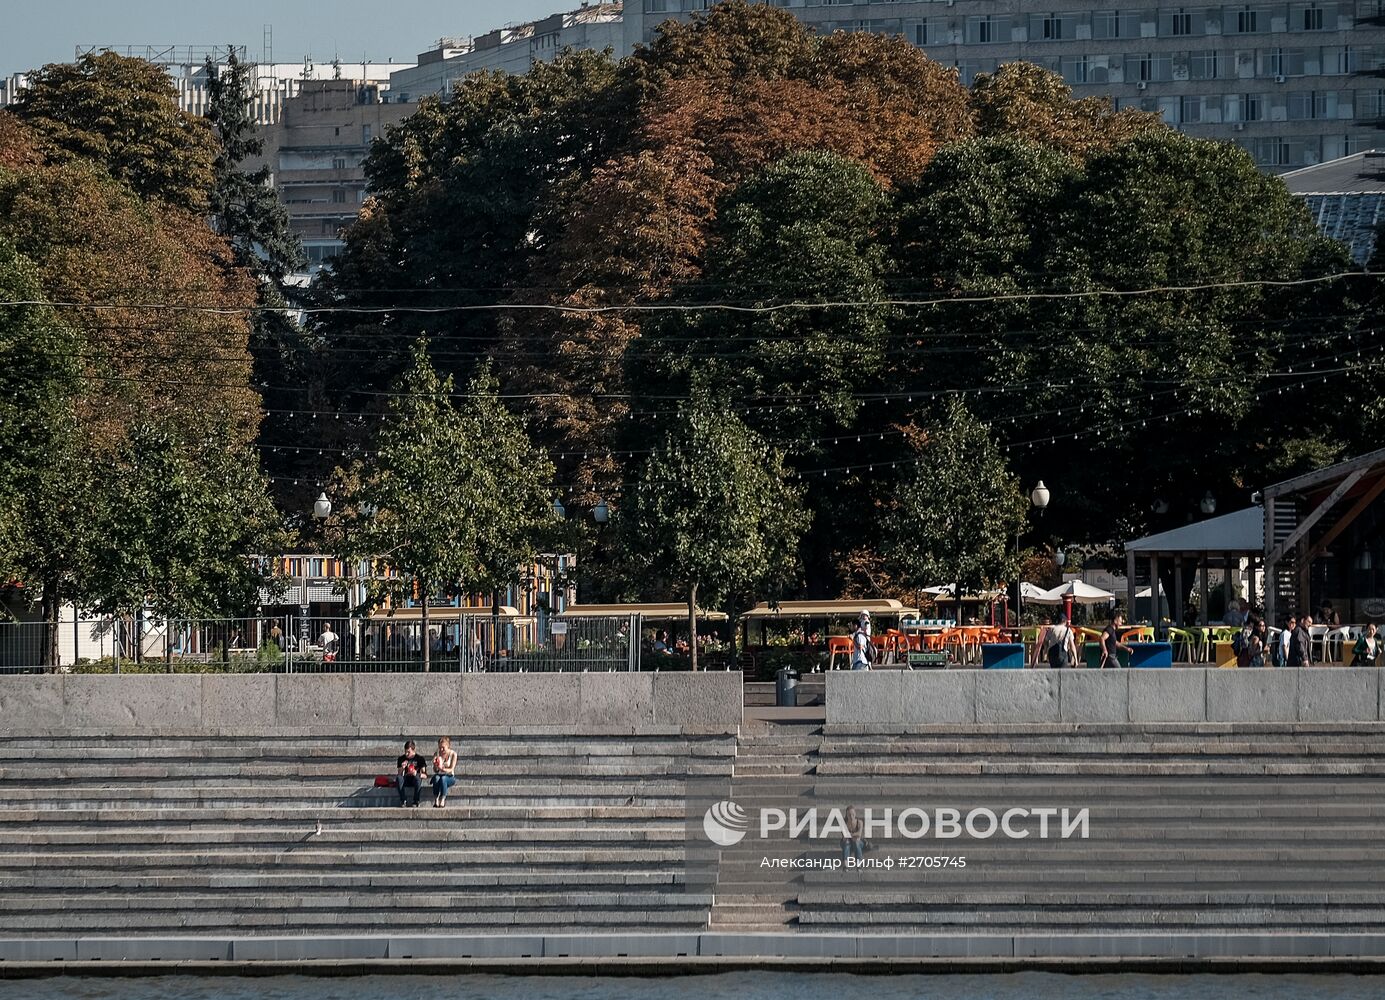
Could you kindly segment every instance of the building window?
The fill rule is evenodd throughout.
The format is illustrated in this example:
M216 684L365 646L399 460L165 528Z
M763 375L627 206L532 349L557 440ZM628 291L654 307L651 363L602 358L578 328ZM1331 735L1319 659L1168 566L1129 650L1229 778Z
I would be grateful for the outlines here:
M930 34L930 22L926 21L914 22L910 25L908 36L917 47L924 47L935 41Z
M1203 102L1202 97L1186 96L1181 98L1180 119L1181 123L1200 123L1203 118Z
M1235 19L1236 33L1257 33L1265 29L1261 27L1262 14L1266 23L1268 22L1267 12L1248 6L1236 11Z
M1146 54L1132 57L1135 63L1133 76L1128 77L1141 82L1157 82L1171 80L1172 66L1171 56L1167 54Z
M343 157L337 157L332 160L332 169L337 170L343 170L347 169L347 160Z
M1084 84L1088 82L1089 70L1089 61L1087 56L1079 56L1077 57L1064 57L1060 63L1060 72L1068 84Z
M1278 77L1301 76L1305 74L1305 54L1302 48L1275 48L1262 51L1261 75Z
M372 127L369 123L362 125L362 145L369 146L372 140Z
M1185 9L1180 8L1176 10L1161 13L1161 34L1176 36L1186 36L1192 34L1193 28L1193 14Z
M337 204L343 204L347 202L346 191L338 188L333 190L331 195L332 203Z
M1290 23L1304 31L1321 31L1324 27L1324 10L1316 4L1310 4L1296 9Z
M965 39L968 44L986 44L1009 40L1010 29L1008 18L987 15L971 17L966 20Z
M1108 11L1095 11L1092 15L1092 33L1094 39L1110 39L1122 37L1120 29L1120 13L1109 9Z
M1215 79L1220 76L1220 52L1213 51L1195 52L1190 55L1189 65L1191 78L1200 80Z
M1231 122L1255 122L1263 120L1263 96L1256 94L1247 94L1243 95L1235 95L1229 99L1228 106L1227 120Z

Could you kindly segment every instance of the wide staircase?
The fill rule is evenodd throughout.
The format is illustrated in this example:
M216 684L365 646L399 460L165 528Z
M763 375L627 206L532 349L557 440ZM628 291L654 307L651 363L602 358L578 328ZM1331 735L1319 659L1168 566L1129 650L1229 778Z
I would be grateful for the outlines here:
M922 855L966 856L966 868L764 875L755 868L763 848L747 844L723 853L712 922L715 929L921 936L1382 933L1385 918L1385 726L1286 725L1272 726L1015 726L888 735L781 730L742 738L733 797L764 804L783 786L781 805L812 804L793 797L812 780L819 798L833 782L857 802L902 791L923 806L1091 805L1088 839L1003 841L999 838L909 841L872 839L866 859ZM835 854L837 844L805 845L803 854Z
M430 788L423 788L420 807L398 807L395 789L373 787L375 775L393 773L402 737L354 734L125 737L0 738L0 936L90 935L516 933L522 932L694 930L706 927L712 897L684 886L684 786L688 776L729 776L736 748L733 736L481 736L458 740L458 780L444 809L433 808Z

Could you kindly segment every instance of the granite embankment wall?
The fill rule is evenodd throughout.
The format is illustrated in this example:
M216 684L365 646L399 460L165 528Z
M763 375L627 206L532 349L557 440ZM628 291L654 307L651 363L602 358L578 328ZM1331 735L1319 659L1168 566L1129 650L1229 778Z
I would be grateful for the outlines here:
M1385 722L1385 689L1379 669L1316 667L1297 669L1242 669L1182 668L1155 670L896 671L836 672L827 675L827 725L863 729L935 724L1078 723L1216 723Z
M653 673L230 675L29 675L0 677L0 733L45 730L171 731L322 728L415 731L426 728L458 733L512 729L568 731L585 733L630 732L736 733L742 717L742 678L739 672Z

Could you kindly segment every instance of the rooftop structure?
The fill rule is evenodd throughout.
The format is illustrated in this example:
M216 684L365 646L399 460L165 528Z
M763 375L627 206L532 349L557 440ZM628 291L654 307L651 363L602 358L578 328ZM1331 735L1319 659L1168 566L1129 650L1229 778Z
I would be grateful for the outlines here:
M1285 173L1282 177L1290 191L1301 197L1309 207L1320 230L1348 246L1356 263L1366 266L1375 252L1381 227L1385 225L1385 150L1371 149L1322 164Z
M278 121L285 101L297 95L305 82L349 78L386 86L392 72L409 68L409 64L386 62L344 62L338 59L320 63L307 56L300 62L274 63L271 48L260 62L252 61L245 46L235 46L236 58L250 68L255 80L252 113L257 124L269 125ZM140 58L160 66L167 72L176 89L180 108L195 115L205 115L209 103L207 61L220 68L226 66L231 49L225 46L185 45L84 45L76 46L75 58L109 51L131 58ZM27 74L19 73L0 80L0 108L13 103L27 84Z
M628 53L622 21L624 5L620 2L596 2L534 21L515 24L466 39L444 38L428 51L419 54L417 66L399 70L390 77L392 91L411 101L430 94L447 98L460 79L470 73L483 70L498 70L519 74L526 72L536 62L551 60L566 49L611 50L618 58Z

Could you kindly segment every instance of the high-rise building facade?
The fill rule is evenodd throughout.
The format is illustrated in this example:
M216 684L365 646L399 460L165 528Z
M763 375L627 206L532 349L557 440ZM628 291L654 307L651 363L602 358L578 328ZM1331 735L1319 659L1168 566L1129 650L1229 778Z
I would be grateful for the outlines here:
M372 81L344 79L303 82L298 93L284 101L278 121L260 130L265 144L263 161L271 168L273 185L288 214L292 230L301 240L313 272L342 248L342 231L354 222L365 199L367 184L362 164L373 140L416 110L416 106L386 102L388 92Z
M1380 143L1378 128L1385 114L1385 0L1324 2L1208 4L1162 2L1086 4L1063 0L1036 3L1013 0L771 0L818 31L861 30L902 35L942 64L957 67L964 84L1008 61L1031 61L1061 74L1079 96L1108 96L1119 106L1160 112L1167 122L1193 136L1231 141L1245 147L1266 170L1287 170L1352 154ZM627 46L649 39L658 22L708 8L711 0L628 0L624 16Z

